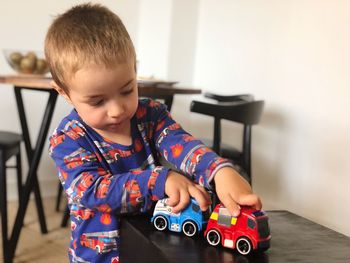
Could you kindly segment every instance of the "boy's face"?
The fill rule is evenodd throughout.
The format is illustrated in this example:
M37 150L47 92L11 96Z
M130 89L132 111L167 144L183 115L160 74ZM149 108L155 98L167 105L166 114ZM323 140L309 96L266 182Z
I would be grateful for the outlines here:
M129 62L119 64L111 69L100 66L94 64L87 66L76 72L74 76L68 80L69 96L59 87L53 82L54 88L70 102L75 108L80 116L89 126L93 128L103 136L123 134L129 130L130 124L130 120L137 110L138 102L138 94L136 74L133 61L129 59Z

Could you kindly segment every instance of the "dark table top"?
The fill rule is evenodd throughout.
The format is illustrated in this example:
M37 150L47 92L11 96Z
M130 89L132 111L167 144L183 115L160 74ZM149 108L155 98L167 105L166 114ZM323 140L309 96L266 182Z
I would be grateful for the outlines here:
M271 262L275 263L292 262L318 263L323 262L350 262L350 238L296 215L286 211L268 211L269 219L269 223L272 237L271 242L271 247L267 252L261 253L254 253L248 256L243 256L231 249L219 247L215 248L207 244L202 234L193 238L186 237L182 234L167 231L161 232L154 229L149 216L126 217L122 222L122 227L121 262L163 262L222 263Z

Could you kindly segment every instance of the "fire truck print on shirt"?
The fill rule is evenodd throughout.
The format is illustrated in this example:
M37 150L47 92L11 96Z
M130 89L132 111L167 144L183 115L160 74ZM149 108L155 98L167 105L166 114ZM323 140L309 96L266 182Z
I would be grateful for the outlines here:
M154 201L164 198L165 181L169 169L160 164L160 159L166 160L182 173L205 187L209 187L209 182L218 168L225 166L233 166L228 161L219 157L212 151L182 129L180 125L174 121L164 105L150 99L139 100L138 110L131 120L131 129L132 145L121 145L104 138L83 122L75 110L65 117L50 138L50 145L49 152L58 169L58 176L67 194L71 220L71 241L68 253L70 262L119 262L119 253L118 248L121 241L119 233L119 215L144 212L149 209Z

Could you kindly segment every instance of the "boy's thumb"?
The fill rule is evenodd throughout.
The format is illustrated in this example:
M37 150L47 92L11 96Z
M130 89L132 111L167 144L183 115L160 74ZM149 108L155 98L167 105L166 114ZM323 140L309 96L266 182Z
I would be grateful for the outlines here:
M177 205L178 204L178 200L176 200L176 197L172 196L173 197L169 197L166 202L167 205L173 207Z

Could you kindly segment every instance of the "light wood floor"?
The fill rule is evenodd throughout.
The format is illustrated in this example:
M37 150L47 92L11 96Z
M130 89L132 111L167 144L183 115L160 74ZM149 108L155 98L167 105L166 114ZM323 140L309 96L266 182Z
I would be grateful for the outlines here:
M46 219L48 230L48 234L41 234L40 227L38 223L36 208L33 201L30 201L25 218L24 227L21 232L16 252L14 263L25 263L29 262L36 263L63 263L68 262L67 250L70 237L70 231L69 227L63 228L60 227L60 223L62 218L63 212L56 212L54 208L55 200L53 197L48 199L44 200L44 206ZM9 222L11 229L17 209L17 202L11 202L8 207L9 213ZM3 262L2 247L0 249L0 262Z

